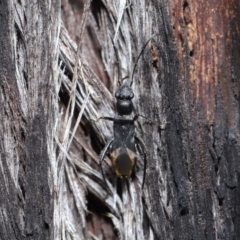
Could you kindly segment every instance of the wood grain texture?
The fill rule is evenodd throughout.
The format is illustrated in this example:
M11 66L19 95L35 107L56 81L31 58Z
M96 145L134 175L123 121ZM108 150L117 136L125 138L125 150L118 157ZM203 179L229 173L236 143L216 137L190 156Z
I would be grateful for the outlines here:
M0 239L174 239L240 239L240 193L239 189L240 173L239 117L240 39L240 5L238 1L209 1L204 4L199 1L166 1L162 0L140 1L92 0L83 36L80 40L86 9L86 2L74 0L28 1L1 1L0 3L0 20L1 24L0 39L0 102L0 149L1 153L0 166ZM122 77L130 76L138 55L146 41L155 34L138 62L134 78L133 86L135 111L148 117L152 123L141 117L136 124L136 132L146 145L148 158L148 165L145 186L142 192L143 158L138 158L135 176L117 190L114 173L109 158L104 162L104 170L109 188L105 185L98 166L100 153L107 141L113 137L112 123L107 121L92 121L101 116L114 116L114 98L120 69ZM116 58L111 38L114 43L120 62Z
M1 21L3 25L3 31L1 31L1 51L2 56L1 65L1 154L1 169L2 181L1 197L2 201L1 226L1 239L51 239L53 224L52 220L53 210L51 187L49 148L55 139L51 135L50 129L54 126L54 115L53 106L57 104L57 98L53 99L51 97L55 87L53 83L53 70L57 65L57 50L55 42L57 38L57 28L59 24L59 14L60 6L57 2L35 1L28 3L24 1L0 1Z

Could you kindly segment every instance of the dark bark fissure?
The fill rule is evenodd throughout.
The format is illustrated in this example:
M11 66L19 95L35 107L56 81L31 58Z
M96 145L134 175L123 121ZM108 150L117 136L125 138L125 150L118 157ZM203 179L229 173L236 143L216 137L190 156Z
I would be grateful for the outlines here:
M46 135L46 115L44 118L44 111L40 107L39 111L32 121L29 121L29 126L28 133L26 140L26 147L27 153L25 175L26 173L26 198L25 213L26 235L27 237L31 236L34 240L37 236L37 238L44 239L48 239L50 235L50 227L52 223L52 215L51 202L52 204L51 196L49 188L49 181L48 176L49 160L47 148Z

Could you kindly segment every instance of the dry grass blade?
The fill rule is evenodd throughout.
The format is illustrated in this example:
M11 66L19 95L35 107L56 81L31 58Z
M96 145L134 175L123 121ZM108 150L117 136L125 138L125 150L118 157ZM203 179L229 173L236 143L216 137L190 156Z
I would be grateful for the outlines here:
M105 116L114 116L112 97L104 85L96 77L84 61L84 56L79 57L79 48L72 42L63 26L61 32L60 50L61 68L65 70L61 72L60 77L64 94L69 94L68 106L64 111L64 122L65 126L64 138L67 143L58 147L65 150L59 154L59 160L64 161L60 166L65 166L61 171L65 170L66 178L69 186L68 193L61 195L66 204L65 207L71 209L74 202L76 203L79 220L85 227L84 215L86 219L92 199L88 199L88 194L92 194L107 208L102 213L102 217L109 216L118 234L119 239L144 239L146 233L150 234L150 230L143 229L144 217L144 207L142 203L142 196L141 185L142 177L137 176L133 183L130 179L129 189L123 187L123 191L119 196L117 191L115 182L107 181L112 193L108 193L104 182L101 175L96 167L98 165L99 159L92 153L93 149L79 136L80 124L86 125L90 123L95 135L94 138L104 142L112 137L112 123L105 121L100 121L95 124L90 120ZM118 77L114 74L120 71L113 68L112 57L117 57L116 61L121 61L121 73L130 76L132 69L132 56L131 31L127 31L128 18L125 12L129 10L129 16L132 16L130 9L126 9L127 1L121 1L113 3L109 2L105 2L105 6L110 10L108 19L104 18L104 12L101 13L103 21L107 21L114 26L115 32L109 32L106 28L106 36L107 40L103 45L110 48L109 54L112 58L104 58L107 71L112 80L113 85ZM123 39L118 39L118 45L115 49L111 48L111 41L110 36L114 36L115 43L118 35L123 37ZM76 150L81 148L86 152L88 161L82 159ZM104 164L104 172L108 173L113 176L112 171L109 167L110 163L108 159L106 164ZM68 210L69 218L63 221L72 221L71 212ZM86 11L83 17L83 23L86 24ZM91 232L92 236L97 239L98 234ZM70 191L72 194L73 198L69 198ZM99 37L100 44L104 40ZM139 164L138 168L142 168L143 164ZM80 192L74 186L82 189ZM91 201L88 204L84 199ZM121 7L117 10L115 5ZM86 239L91 235L85 235ZM105 45L107 41L110 45ZM68 78L72 75L72 80ZM67 157L67 161L62 160ZM74 230L77 231L77 225ZM140 52L137 48L136 52ZM69 199L69 203L65 201ZM82 194L81 199L79 194Z

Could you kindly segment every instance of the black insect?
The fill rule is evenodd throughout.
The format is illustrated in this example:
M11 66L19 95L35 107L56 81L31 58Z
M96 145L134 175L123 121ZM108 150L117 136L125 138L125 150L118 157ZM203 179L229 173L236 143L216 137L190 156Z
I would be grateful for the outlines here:
M113 121L113 125L114 135L113 139L109 141L103 150L100 156L100 166L105 183L106 182L102 166L102 163L107 154L109 153L113 168L117 176L121 178L129 178L134 171L137 159L137 154L136 147L139 151L141 155L142 153L144 160L144 171L143 175L142 188L143 188L145 180L146 171L147 157L146 149L141 139L136 135L134 122L138 119L139 116L143 116L139 114L134 114L134 109L132 101L134 94L132 88L131 88L133 81L134 72L138 61L145 48L149 42L153 37L153 35L146 43L142 49L138 57L132 72L132 78L130 84L126 83L121 83L115 94L116 102L116 113L115 117L109 117L105 116L101 117L96 121L103 119ZM118 59L117 52L116 54Z

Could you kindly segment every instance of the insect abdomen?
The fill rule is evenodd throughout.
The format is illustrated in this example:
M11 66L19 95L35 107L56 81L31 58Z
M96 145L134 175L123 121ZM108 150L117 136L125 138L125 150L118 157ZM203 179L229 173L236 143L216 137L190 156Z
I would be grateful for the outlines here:
M129 178L131 175L133 171L136 161L136 153L125 147L122 147L115 150L110 154L114 169L117 176L121 178L126 177L124 178Z

